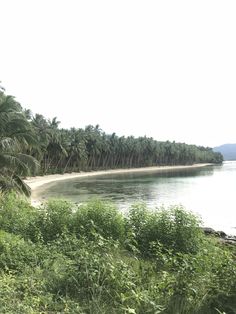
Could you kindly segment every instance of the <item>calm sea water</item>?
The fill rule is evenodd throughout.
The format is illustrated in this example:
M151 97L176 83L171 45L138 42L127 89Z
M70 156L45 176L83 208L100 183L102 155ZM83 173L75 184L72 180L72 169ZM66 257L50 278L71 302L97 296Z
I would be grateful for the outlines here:
M65 198L79 203L84 202L92 198L96 198L114 201L118 205L121 210L125 211L130 205L141 201L147 203L151 208L155 208L161 205L169 206L175 204L182 204L185 208L194 212L200 215L205 225L213 228L217 230L223 230L227 233L236 235L236 160L230 162L226 162L221 166L209 166L202 168L179 170L167 172L125 173L127 174L106 175L86 178L74 179L52 183L43 186L39 192L39 197L52 198Z

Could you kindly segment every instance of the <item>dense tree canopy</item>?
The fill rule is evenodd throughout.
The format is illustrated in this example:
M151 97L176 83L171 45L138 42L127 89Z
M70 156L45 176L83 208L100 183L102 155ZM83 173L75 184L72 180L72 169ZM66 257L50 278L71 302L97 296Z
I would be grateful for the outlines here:
M114 134L107 134L97 126L88 125L84 130L83 128L59 129L58 124L53 124L56 120L51 121L43 118L43 122L40 123L44 125L37 133L39 138L41 156L40 160L42 167L41 169L43 173L52 173L73 171L105 169L126 168L171 165L187 165L197 163L221 163L223 159L221 154L213 152L211 148L167 141L161 142L145 136L136 138L132 136L125 137ZM34 124L38 114L32 121Z
M33 115L30 110L23 110L19 103L16 102L13 97L5 95L4 90L0 90L0 186L1 190L13 187L28 193L27 187L25 186L20 178L27 175L36 173L38 164L35 160L39 160L41 174L52 173L60 173L83 170L87 171L101 169L127 168L166 165L184 165L198 163L221 163L223 159L221 154L213 152L212 148L165 141L163 142L145 136L136 138L132 136L119 136L115 134L107 134L97 125L95 126L89 125L83 129L79 128L64 129L59 127L60 122L54 117L51 121L40 114Z
M21 178L23 176L34 174L38 169L39 164L36 159L31 156L27 151L30 151L32 147L36 145L36 138L31 124L26 119L25 115L23 114L21 106L11 96L7 96L2 92L0 92L0 189L5 190L14 189L29 195L30 192L28 188L24 183Z

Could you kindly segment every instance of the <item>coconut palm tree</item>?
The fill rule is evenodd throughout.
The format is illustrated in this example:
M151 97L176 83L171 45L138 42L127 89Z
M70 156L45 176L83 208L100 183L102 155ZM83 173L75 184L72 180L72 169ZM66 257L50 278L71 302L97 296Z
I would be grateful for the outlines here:
M30 188L23 182L22 177L29 175L36 172L39 165L36 159L26 153L30 145L36 145L36 143L33 130L26 118L19 103L18 104L12 96L6 96L3 91L0 91L0 191L12 190L16 190L27 195L30 195Z

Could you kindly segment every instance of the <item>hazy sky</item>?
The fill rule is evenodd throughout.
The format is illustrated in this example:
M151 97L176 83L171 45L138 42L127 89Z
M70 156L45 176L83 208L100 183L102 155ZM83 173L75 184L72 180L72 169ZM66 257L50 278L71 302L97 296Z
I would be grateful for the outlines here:
M0 55L0 79L8 94L14 95L24 107L29 108L35 113L40 113L49 118L57 116L63 127L83 127L89 124L99 124L102 129L108 133L115 132L119 135L151 136L158 140L167 140L212 146L225 143L236 142L236 17L236 1L201 0L171 1L165 0L161 1L97 0L93 1L67 0L0 0L0 34L1 38Z

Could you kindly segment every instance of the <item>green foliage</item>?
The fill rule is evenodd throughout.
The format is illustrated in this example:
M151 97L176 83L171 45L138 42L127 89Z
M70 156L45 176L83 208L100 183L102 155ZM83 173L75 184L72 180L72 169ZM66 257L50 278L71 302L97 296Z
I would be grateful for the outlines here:
M95 232L106 238L111 238L116 239L123 240L124 232L124 220L123 216L119 213L117 208L112 204L96 200L97 201L92 201L87 204L80 206L75 215L74 222L74 229L77 235L81 235L79 234L90 236Z
M222 163L223 159L222 155L214 152L211 148L172 142L161 142L145 136L137 138L132 136L124 137L120 137L115 134L107 134L100 129L98 125L94 126L90 125L82 129L71 128L71 130L59 129L57 124L53 123L53 121L47 120L41 115L37 114L32 120L32 125L36 128L39 139L40 148L37 154L41 162L41 168L44 173L61 173L84 170L87 171L101 169L144 167L160 165L187 165L197 163Z
M28 265L36 262L35 259L35 248L33 244L23 239L18 236L2 231L0 231L0 269L7 270L16 270L20 271L24 269Z
M132 207L129 213L127 221L127 228L132 230L133 240L137 243L137 247L144 256L152 255L153 249L155 252L155 247L162 247L166 250L173 250L173 252L192 253L196 253L200 246L203 238L203 234L199 226L200 220L191 213L186 211L180 206L171 207L167 209L163 208L158 209L154 212L147 209L143 203Z
M33 208L25 200L16 195L12 194L0 198L0 313L12 314L25 313L98 313L102 314L119 313L159 313L168 314L179 313L198 314L235 313L236 279L236 268L234 252L213 239L204 237L199 227L199 220L179 206L166 209L162 208L155 212L150 211L142 204L133 206L125 218L110 204L94 201L79 207L64 201L52 201L39 208Z
M0 192L5 191L14 190L25 194L29 196L30 192L29 188L22 180L22 176L33 174L38 170L39 164L34 157L29 154L29 148L36 145L36 140L34 131L31 124L27 120L22 111L20 104L16 102L12 96L6 96L0 89Z
M0 87L0 192L17 191L30 197L30 187L21 179L30 175L50 173L62 173L74 171L104 169L124 168L154 166L159 165L184 165L196 163L222 163L223 159L222 154L213 152L211 148L172 142L161 142L145 136L137 138L132 136L124 137L118 137L115 133L111 134L107 134L100 129L99 125L94 126L88 125L85 129L79 128L80 129L71 128L70 130L58 128L60 123L55 116L52 120L46 118L40 114L33 115L30 110L23 110L20 104L11 96L6 95L4 90Z
M34 210L36 209L30 205L28 200L24 197L20 197L15 193L7 193L9 194L0 195L0 228L5 231L11 233L15 234L20 235L26 239L34 240L34 239L39 237L40 232L36 225L36 221L38 218L38 211Z
M49 200L44 206L40 208L40 212L37 219L37 225L40 230L42 238L45 242L51 241L61 236L65 232L70 229L72 222L72 215L74 206L69 202L61 200Z
M0 192L9 191L17 191L28 196L30 195L30 190L27 184L22 179L29 175L62 173L83 170L88 171L100 169L128 168L153 166L162 165L187 165L197 163L222 163L223 159L222 155L213 151L211 148L172 142L161 142L145 136L137 138L132 136L124 137L118 137L115 133L111 134L107 134L100 129L99 125L94 126L89 125L83 129L82 128L60 129L59 126L60 123L55 116L52 120L46 118L40 114L33 115L29 110L23 110L20 104L15 101L14 97L6 95L0 87Z
M79 303L67 298L60 298L46 290L45 282L47 282L42 269L38 268L28 271L23 274L17 275L2 273L0 275L0 313L5 314L25 314L40 313L44 314L55 313L72 314L70 313L81 314L85 313L80 307Z

